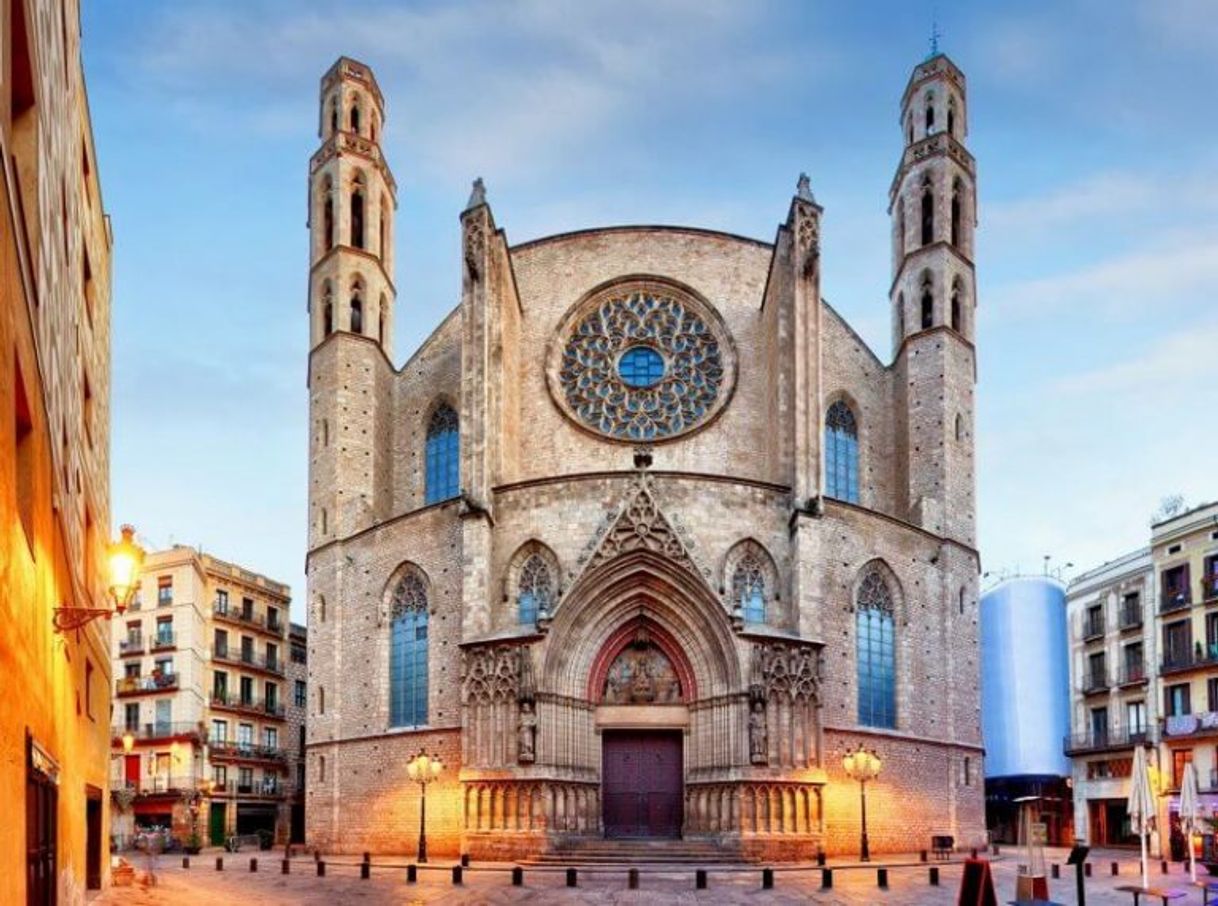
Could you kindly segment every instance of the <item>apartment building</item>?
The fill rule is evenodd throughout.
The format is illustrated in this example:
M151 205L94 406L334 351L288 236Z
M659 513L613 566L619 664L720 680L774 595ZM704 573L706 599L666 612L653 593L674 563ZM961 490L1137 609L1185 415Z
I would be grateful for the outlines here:
M116 674L113 737L116 766L114 787L123 789L113 823L115 835L124 839L141 826L166 826L184 840L196 829L203 843L222 844L228 835L271 831L277 840L287 840L290 823L290 752L294 758L297 741L287 721L290 592L287 586L184 545L147 555L138 603L113 624L112 653Z
M1135 845L1126 809L1134 746L1157 742L1158 700L1155 693L1154 571L1150 549L1144 547L1077 576L1067 589L1067 622L1069 629L1071 690L1071 734L1065 741L1065 753L1072 758L1075 837L1095 845Z
M289 658L287 666L287 683L290 696L286 704L287 739L289 744L288 761L288 775L291 779L290 818L290 841L294 843L305 843L305 807L307 684L307 631L305 626L291 622L289 629Z
M1218 502L1199 506L1152 526L1151 551L1159 598L1158 633L1161 654L1158 682L1159 699L1162 703L1161 761L1164 827L1177 825L1178 798L1184 764L1195 763L1204 805L1218 806Z

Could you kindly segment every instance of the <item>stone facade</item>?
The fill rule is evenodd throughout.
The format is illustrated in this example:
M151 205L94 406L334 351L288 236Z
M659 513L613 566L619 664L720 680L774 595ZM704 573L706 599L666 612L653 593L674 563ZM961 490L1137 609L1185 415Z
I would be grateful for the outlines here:
M112 238L102 199L80 56L79 10L76 0L15 0L0 7L0 408L0 528L0 684L0 796L10 811L0 831L0 902L84 903L87 889L104 886L109 874L107 754L109 750L110 659L105 620L72 629L74 618L58 608L106 608L105 547L109 538L110 274ZM47 820L37 821L40 801Z
M445 768L427 790L428 843L434 852L512 859L611 833L619 820L609 783L605 739L680 737L682 779L675 808L681 833L750 857L807 858L815 849L849 853L859 841L858 787L840 767L847 747L867 744L883 756L883 774L869 785L869 832L873 851L910 851L942 832L969 846L984 841L973 454L974 392L973 163L965 148L965 77L942 55L917 66L902 101L902 127L917 118L894 183L893 361L885 365L820 296L820 210L803 178L772 243L688 227L599 228L510 245L478 182L462 216L462 302L399 371L392 364L385 334L333 307L331 271L370 286L383 277L392 306L392 263L377 246L317 236L350 216L337 209L312 222L310 396L308 842L328 850L410 852L419 826L419 793L405 766L421 750L441 755ZM314 202L339 172L361 169L385 192L393 184L375 133L350 128L350 105L385 110L369 68L343 57L322 79L322 145L309 184ZM857 601L865 579L886 588L896 704L892 721L860 721ZM426 710L421 722L395 720L391 677L404 612L401 585L426 602ZM857 492L827 484L826 411L842 401L856 422ZM428 427L444 405L459 413L459 484L435 498ZM927 233L899 211L916 206ZM325 113L337 96L339 132Z

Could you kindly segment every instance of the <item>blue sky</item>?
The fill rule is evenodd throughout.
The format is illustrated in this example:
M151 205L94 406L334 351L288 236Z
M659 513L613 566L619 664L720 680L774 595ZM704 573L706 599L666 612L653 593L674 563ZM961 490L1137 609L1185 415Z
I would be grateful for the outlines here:
M134 521L151 545L191 543L292 584L301 612L306 494L306 173L316 138L318 78L344 52L373 65L388 102L385 149L399 184L397 352L399 363L458 301L460 279L458 217L474 176L484 176L497 220L514 242L569 229L630 222L693 224L770 239L803 169L824 208L823 292L887 361L889 257L886 194L901 147L896 108L911 67L926 55L931 19L937 14L944 49L969 77L970 147L979 162L979 516L983 569L1038 568L1043 553L1087 567L1146 542L1148 515L1169 492L1193 502L1218 496L1213 466L1218 445L1218 145L1218 15L1207 0L927 3L734 2L701 0L365 3L300 0L127 0L85 4L84 53L104 198L114 226L113 510L115 521Z

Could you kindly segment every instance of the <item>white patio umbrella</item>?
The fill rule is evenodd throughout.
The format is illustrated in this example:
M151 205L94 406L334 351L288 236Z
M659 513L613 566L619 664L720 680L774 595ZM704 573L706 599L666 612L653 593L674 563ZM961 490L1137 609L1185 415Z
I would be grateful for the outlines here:
M1183 831L1185 835L1189 858L1191 879L1196 882L1195 864L1192 841L1192 835L1197 830L1200 819L1200 805L1198 793L1198 784L1195 765L1189 761L1185 765L1181 787L1179 807L1179 816Z
M1127 804L1127 811L1134 831L1139 834L1141 846L1141 868L1142 888L1148 887L1147 836L1155 816L1155 805L1149 777L1145 749L1139 745L1135 750L1131 778L1131 786Z

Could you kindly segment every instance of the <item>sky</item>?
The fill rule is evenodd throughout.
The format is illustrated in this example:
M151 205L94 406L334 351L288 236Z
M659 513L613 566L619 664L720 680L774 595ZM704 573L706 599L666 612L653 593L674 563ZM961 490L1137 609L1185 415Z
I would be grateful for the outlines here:
M459 215L477 175L511 243L568 230L622 223L686 223L771 240L803 170L824 207L821 290L887 362L890 261L887 191L901 151L898 99L937 22L941 47L968 75L970 147L978 162L978 519L983 571L1040 571L1044 555L1087 569L1146 543L1150 516L1164 496L1181 493L1189 504L1218 498L1218 310L1212 289L1218 282L1218 16L1209 0L1057 0L1053 2L729 2L725 0L471 0L467 2L318 2L314 0L98 0L85 4L82 41L104 202L114 224L112 518L137 524L145 545L192 544L293 585L295 618L303 616L307 443L307 161L317 146L317 80L342 53L372 65L387 100L384 148L399 185L395 359L400 364L459 301Z

